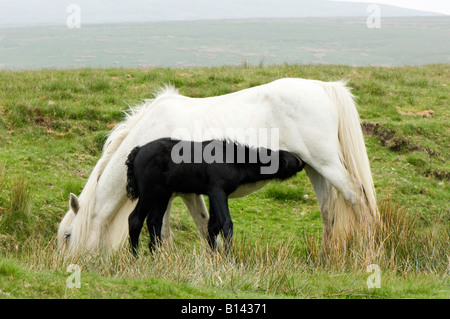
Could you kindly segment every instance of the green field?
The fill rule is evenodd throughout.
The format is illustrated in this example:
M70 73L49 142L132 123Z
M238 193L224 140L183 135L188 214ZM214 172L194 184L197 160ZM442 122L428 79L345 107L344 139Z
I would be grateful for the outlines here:
M15 71L0 71L0 298L450 298L449 266L450 194L449 180L450 110L450 64L415 67L355 67L336 65L323 66L313 65L243 66L210 68L94 69ZM311 185L303 172L285 183L273 182L261 190L242 199L229 200L235 231L234 251L228 256L208 253L198 235L192 219L179 199L174 202L171 224L175 237L175 245L151 256L145 248L137 260L130 258L126 248L109 257L98 255L66 258L55 251L55 236L58 225L68 208L69 192L79 194L98 159L107 134L123 117L123 112L152 95L162 83L173 83L184 95L203 97L229 93L284 77L299 77L330 81L346 78L357 98L380 209L389 229L380 239L378 251L368 254L363 244L353 241L333 256L324 256L320 251L322 225L318 206ZM73 262L81 267L81 289L66 287L67 266ZM368 289L366 282L370 274L366 270L370 263L381 267L381 289Z

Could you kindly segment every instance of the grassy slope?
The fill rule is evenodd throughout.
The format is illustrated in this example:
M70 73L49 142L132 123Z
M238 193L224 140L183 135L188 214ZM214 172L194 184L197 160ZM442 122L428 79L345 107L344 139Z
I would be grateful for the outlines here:
M224 94L284 77L299 77L326 80L348 79L360 106L359 112L367 130L366 142L380 203L387 195L408 214L418 218L417 227L424 232L433 232L448 227L450 220L448 201L450 190L448 185L449 106L450 65L389 68L358 68L343 66L285 66L200 68L192 69L111 69L45 70L0 73L0 229L0 254L2 258L0 270L0 295L16 297L113 297L117 296L130 297L270 297L275 296L359 297L439 297L448 296L448 278L440 271L413 271L409 276L386 273L383 278L388 284L379 292L368 292L364 285L367 275L363 268L358 272L294 269L284 272L277 268L268 268L280 273L258 284L237 270L220 286L215 279L218 265L206 269L212 272L211 278L197 278L158 271L146 265L149 275L130 275L124 270L98 274L97 264L87 267L88 273L83 272L85 286L77 292L64 290L66 274L62 263L56 266L43 262L36 267L38 253L31 254L21 243L28 238L34 238L37 252L54 236L59 221L66 211L69 192L79 193L99 156L102 144L108 131L123 117L122 111L139 103L142 98L152 98L152 93L163 83L173 82L186 95L200 97ZM320 213L311 187L303 173L285 184L275 183L242 199L229 201L235 226L238 247L255 247L260 242L280 247L288 236L295 242L292 254L301 250L303 233L320 238L321 226ZM175 202L172 222L179 253L199 246L193 223L180 201ZM22 210L31 205L32 216L4 225L15 202L13 192L21 186L29 191L31 200ZM421 117L418 112L431 109L435 113L430 117ZM33 278L46 278L38 285ZM195 269L187 273L195 276ZM233 264L238 270L241 264Z

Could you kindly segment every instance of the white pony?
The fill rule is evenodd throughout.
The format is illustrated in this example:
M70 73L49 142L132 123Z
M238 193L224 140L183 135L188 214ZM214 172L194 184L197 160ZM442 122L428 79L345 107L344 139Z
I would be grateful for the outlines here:
M265 138L248 138L244 132L276 129L279 149L290 151L307 163L305 170L312 184L319 203L324 227L323 240L328 241L333 237L347 232L355 225L371 227L379 218L371 172L356 107L351 92L343 82L324 82L312 80L287 78L222 96L203 98L191 98L180 95L176 89L168 86L160 92L154 100L148 101L128 115L126 120L118 125L111 133L105 144L102 156L96 165L79 198L71 193L69 204L70 208L58 228L58 242L60 247L66 247L70 252L103 248L107 251L118 248L126 241L128 233L128 217L135 205L126 197L126 168L125 163L127 156L134 147L162 137L174 137L181 132L190 133L192 140L215 138L231 139L255 147L275 148ZM202 235L206 236L209 215L201 195L193 194L180 194ZM171 204L169 202L164 218L162 236L165 241L171 237L169 222ZM244 196L263 186L259 183L243 186L235 192L234 197ZM228 137L229 128L241 129L243 133Z

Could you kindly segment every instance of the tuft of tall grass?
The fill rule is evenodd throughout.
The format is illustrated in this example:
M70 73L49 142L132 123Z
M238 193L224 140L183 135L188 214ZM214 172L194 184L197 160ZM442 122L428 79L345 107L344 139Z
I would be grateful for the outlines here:
M190 248L179 244L163 245L151 254L142 243L138 258L134 258L130 253L127 245L107 256L100 252L80 253L69 257L56 250L56 239L43 243L42 240L30 239L25 242L27 253L21 254L22 262L35 271L44 270L64 271L70 263L80 265L82 272L95 273L103 277L140 279L147 278L157 278L198 287L216 287L234 292L251 291L262 293L268 296L283 295L293 296L307 295L314 284L314 274L352 274L354 280L362 281L358 276L364 276L368 265L377 264L383 272L403 276L418 274L430 274L445 278L448 271L449 254L449 230L441 224L428 232L418 229L417 220L387 199L380 205L382 221L367 243L367 237L356 234L349 236L339 245L331 245L327 251L321 248L320 236L306 235L300 240L298 236L292 236L280 239L265 233L258 238L250 238L238 233L234 240L232 252L226 254L222 252L212 252L207 249L207 244L202 239L193 240ZM357 293L365 293L363 289Z
M116 278L142 279L147 278L158 278L191 286L202 286L222 288L234 291L256 291L271 295L281 294L288 295L297 295L299 287L296 283L298 275L305 272L304 262L294 253L296 246L293 239L288 239L279 245L273 245L263 238L256 242L242 238L234 241L234 248L232 253L212 252L207 248L206 243L199 239L193 245L194 249L188 249L175 245L159 247L156 252L151 254L145 249L141 249L138 258L131 255L126 246L106 256L99 251L88 253L81 253L68 256L55 250L56 241L52 239L51 244L45 245L39 240L31 239L26 242L27 252L20 255L21 261L34 271L48 270L55 271L65 271L70 264L76 264L80 266L82 273L95 273L103 277Z
M0 238L7 243L7 246L17 246L19 242L28 237L32 233L34 225L34 217L32 214L32 204L31 191L27 181L23 176L13 178L9 192L9 207L2 208L0 212ZM0 169L0 191L5 187L6 168L5 166Z
M381 217L381 223L375 225L369 235L363 232L355 232L327 246L326 253L320 247L320 240L307 234L304 239L304 252L311 266L337 270L354 271L365 269L371 264L378 264L382 269L399 273L403 275L410 273L431 273L439 275L445 274L448 269L450 257L450 232L444 221L437 219L434 224L434 228L430 231L424 231L420 229L417 217L410 216L405 209L399 207L388 198L383 200L380 211Z

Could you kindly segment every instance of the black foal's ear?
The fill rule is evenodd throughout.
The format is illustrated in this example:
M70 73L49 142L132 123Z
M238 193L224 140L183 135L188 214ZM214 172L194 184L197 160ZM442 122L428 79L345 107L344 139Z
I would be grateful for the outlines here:
M70 207L74 213L75 215L78 212L80 207L78 197L72 193L70 193L70 197L69 204Z
M301 159L296 157L295 160L296 158L297 163L297 167L298 171L300 171L305 167L306 163L301 160Z

